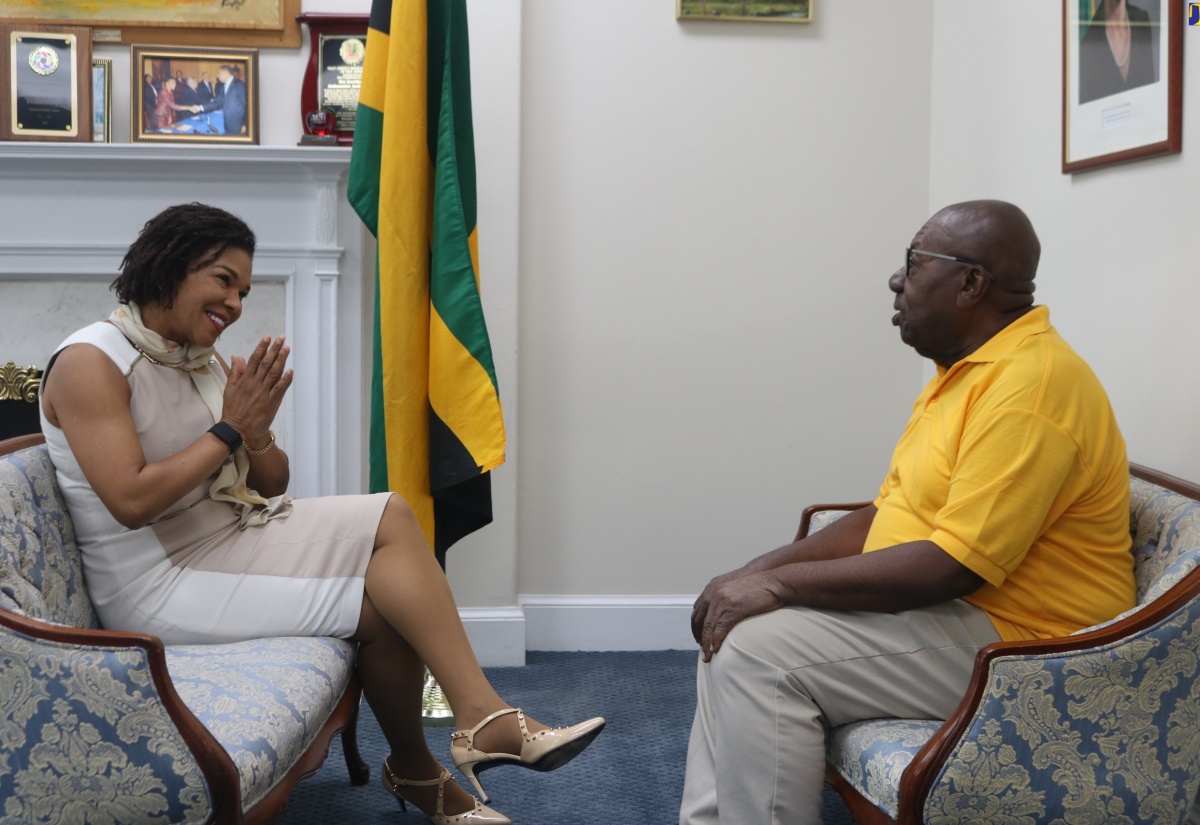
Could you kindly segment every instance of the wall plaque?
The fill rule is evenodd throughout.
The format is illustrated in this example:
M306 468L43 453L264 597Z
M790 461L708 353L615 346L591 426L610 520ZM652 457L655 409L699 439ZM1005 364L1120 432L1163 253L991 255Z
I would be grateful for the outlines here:
M3 50L0 73L0 140L67 141L92 141L92 66L90 30L86 28L12 24L0 28L0 40Z
M301 143L325 143L331 135L337 144L350 145L353 140L369 20L369 15L354 15L305 13L296 17L310 29L310 54L301 91L301 115L306 134ZM320 111L329 112L333 119L332 131L321 136L311 125L322 118L308 116Z

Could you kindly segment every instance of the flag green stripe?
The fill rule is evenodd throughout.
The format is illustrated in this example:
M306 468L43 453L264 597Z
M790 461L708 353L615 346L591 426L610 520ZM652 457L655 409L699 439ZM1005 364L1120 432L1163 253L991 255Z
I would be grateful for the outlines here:
M347 190L348 200L373 236L378 236L378 218L380 185L379 172L382 160L383 140L383 113L360 102L357 108L355 135L348 177Z
M431 243L431 301L449 330L486 372L495 389L498 384L475 271L467 241L476 223L475 163L472 132L465 2L461 0L445 3L429 2L429 92L431 101L437 100L437 118L430 117L431 155L434 161L433 225ZM440 39L443 49L437 49L434 32L445 32Z
M477 222L476 169L474 148L469 59L469 38L465 0L442 2L431 0L428 4L429 32L428 75L428 100L437 102L440 113L448 106L454 111L453 142L458 158L455 174L459 179L465 224L474 232ZM430 156L436 165L443 140L440 115L435 117L432 110L427 126Z
M371 493L385 492L390 491L387 455L387 435L386 420L383 399L383 364L380 305L376 300L373 315L372 374L370 398L369 441L369 467L368 488ZM379 295L379 264L377 251L376 258L375 295Z

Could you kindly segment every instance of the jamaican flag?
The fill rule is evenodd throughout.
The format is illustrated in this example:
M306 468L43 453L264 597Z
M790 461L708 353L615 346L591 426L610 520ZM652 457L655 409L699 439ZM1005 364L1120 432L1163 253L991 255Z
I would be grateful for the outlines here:
M465 0L375 0L372 6L348 185L349 201L378 241L370 428L370 491L396 491L408 500L440 561L453 542L492 521L489 471L504 462L505 434L494 366L479 292L475 180Z

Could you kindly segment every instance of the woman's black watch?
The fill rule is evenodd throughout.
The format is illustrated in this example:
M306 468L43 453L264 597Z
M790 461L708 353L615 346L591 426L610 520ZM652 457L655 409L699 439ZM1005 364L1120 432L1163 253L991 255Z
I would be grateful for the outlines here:
M228 447L230 454L237 450L243 443L243 439L241 435L237 430L227 423L223 421L219 421L207 431L214 435L219 439Z

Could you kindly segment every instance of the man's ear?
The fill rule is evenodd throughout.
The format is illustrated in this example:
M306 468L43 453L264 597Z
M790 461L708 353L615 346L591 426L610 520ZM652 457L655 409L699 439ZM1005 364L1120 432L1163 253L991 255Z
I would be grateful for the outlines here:
M977 266L968 266L962 276L961 286L956 298L956 303L959 309L968 309L980 303L986 294L991 284L990 278L984 270Z

